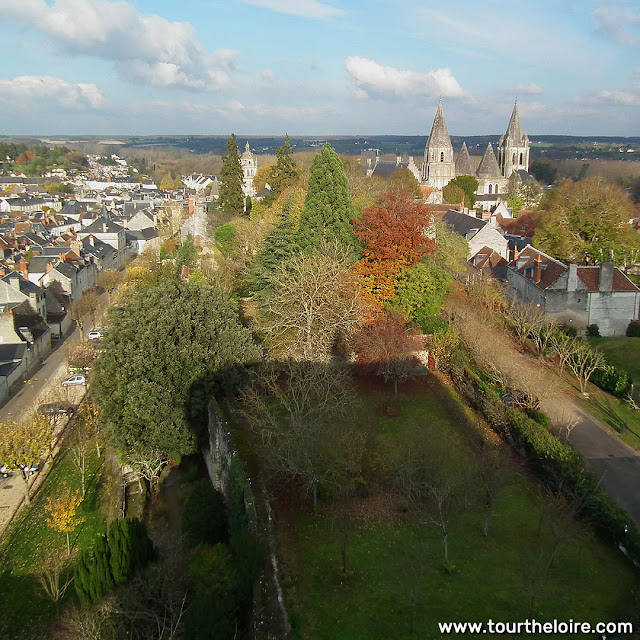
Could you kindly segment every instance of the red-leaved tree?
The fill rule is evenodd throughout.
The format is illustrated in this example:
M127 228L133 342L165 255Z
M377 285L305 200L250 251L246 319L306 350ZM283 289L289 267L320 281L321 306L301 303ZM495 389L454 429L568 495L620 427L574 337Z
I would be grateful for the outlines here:
M356 234L363 246L363 257L355 266L355 270L361 277L365 294L373 298L380 306L395 296L395 281L400 269L415 264L424 256L434 251L435 246L433 241L424 234L429 224L424 209L420 203L416 203L404 192L396 190L383 195L379 204L364 210L362 218L356 221Z
M363 327L352 337L359 364L367 368L371 368L386 380L394 382L394 394L397 395L398 384L411 376L414 370L413 359L424 347L422 339L414 329L407 327L404 316L400 313L382 314L369 324Z

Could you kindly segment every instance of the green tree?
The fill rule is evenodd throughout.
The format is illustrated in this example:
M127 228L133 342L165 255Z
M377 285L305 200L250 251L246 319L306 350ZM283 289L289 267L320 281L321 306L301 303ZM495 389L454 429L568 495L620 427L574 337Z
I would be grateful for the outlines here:
M290 259L300 250L296 242L296 225L291 210L291 206L288 201L283 208L282 215L276 226L267 236L251 267L247 278L256 290L263 290L269 285L271 277L282 263Z
M233 216L239 216L243 214L244 210L244 194L242 189L243 181L243 173L241 165L236 136L233 133L228 139L226 145L227 152L222 159L222 165L220 173L220 179L219 196L220 208L225 214Z
M228 537L227 530L227 511L222 494L214 489L209 480L205 479L195 484L186 500L182 511L181 522L182 535L188 547L195 547L201 544L213 545L222 542L226 542Z
M219 249L224 253L230 253L231 245L236 233L236 226L230 222L217 227L214 233L214 238Z
M435 225L436 236L435 234L436 250L430 258L433 262L443 268L454 276L466 272L466 262L470 254L469 244L466 239L454 231L452 227L443 222L440 222Z
M276 149L276 155L277 159L276 163L272 168L268 180L271 190L271 196L274 197L283 191L285 188L294 183L298 176L298 171L297 166L293 158L293 148L289 136L285 135L284 144Z
M464 203L465 201L465 206L471 209L475 206L476 198L476 192L478 188L478 182L475 176L467 175L461 175L451 180L449 184L457 185L465 194Z
M633 205L623 190L617 185L600 177L592 177L578 182L564 181L557 188L547 191L542 200L533 242L535 246L559 259L574 262L599 263L613 259L619 264L626 250L638 249L640 245L638 238L629 225L629 220L634 217Z
M536 158L530 164L529 171L537 180L546 185L551 185L555 182L558 169L553 161Z
M422 194L420 188L418 181L412 172L408 169L403 167L399 167L392 172L387 182L389 189L399 189L405 192L410 196L416 198L420 198Z
M426 333L430 333L434 323L434 319L438 316L443 301L450 291L449 276L444 269L435 264L419 263L411 267L401 270L397 280L395 298L387 303L387 309L394 311L400 311L406 313L410 319L420 326Z
M198 253L198 250L195 246L192 234L188 234L184 241L178 248L176 252L176 266L179 271L182 266L192 267Z
M207 398L213 390L237 384L242 376L245 364L260 360L260 350L254 345L250 332L241 326L235 309L230 301L208 286L173 280L139 290L121 307L111 310L110 329L104 341L104 351L96 361L92 390L113 444L127 459L129 455L139 462L145 457L172 458L196 451L196 437L192 426L206 424L206 417L202 415Z
M349 195L347 180L340 159L328 142L315 157L311 167L308 188L304 208L301 215L297 238L299 246L307 253L311 253L328 241L338 240L346 247L354 250L357 246L352 220L354 216L354 207Z
M457 204L466 203L466 194L461 188L454 184L449 183L445 186L442 191L442 196L445 203L452 204Z

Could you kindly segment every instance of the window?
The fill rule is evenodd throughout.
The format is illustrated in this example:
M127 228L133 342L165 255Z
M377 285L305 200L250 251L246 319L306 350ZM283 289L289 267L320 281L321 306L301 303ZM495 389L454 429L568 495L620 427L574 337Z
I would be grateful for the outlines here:
M522 165L523 163L523 153L520 153L520 157L519 164Z
M512 164L515 164L516 159L516 155L517 154L513 153L512 158Z
M444 162L444 152L441 152L440 157L440 162Z
M489 184L488 189L488 193L491 194L492 194L492 186L493 185Z

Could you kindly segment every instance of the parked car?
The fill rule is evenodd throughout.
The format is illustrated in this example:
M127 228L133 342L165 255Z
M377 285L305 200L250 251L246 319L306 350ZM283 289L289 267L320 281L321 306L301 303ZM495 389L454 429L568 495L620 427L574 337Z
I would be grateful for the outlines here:
M20 469L14 465L4 465L0 467L0 473L5 479L11 475L20 471ZM32 462L28 467L28 475L32 475L39 471L40 466L38 462Z
M540 402L537 397L516 389L514 389L500 398L506 406L521 409L540 409Z
M63 402L55 402L43 404L38 407L38 413L42 415L60 415L71 416L75 411L75 405Z
M76 374L62 381L61 384L63 387L74 386L86 386L86 378L84 374Z
M107 329L103 327L99 327L97 328L93 328L88 334L88 339L91 340L98 340L104 337L106 330Z

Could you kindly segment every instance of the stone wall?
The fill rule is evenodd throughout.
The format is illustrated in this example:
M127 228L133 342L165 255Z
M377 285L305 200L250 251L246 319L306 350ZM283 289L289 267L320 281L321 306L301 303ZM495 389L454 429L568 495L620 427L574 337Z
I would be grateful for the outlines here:
M232 498L232 492L237 491L238 481L238 467L241 471L244 503L248 518L250 530L265 551L265 566L254 588L253 617L251 626L252 632L252 640L284 640L290 635L291 627L284 603L284 598L280 582L276 546L275 528L267 491L262 475L255 478L248 476L233 442L229 426L221 416L221 412L215 399L211 399L208 410L209 447L203 453L211 481L214 487L222 493L228 506Z

